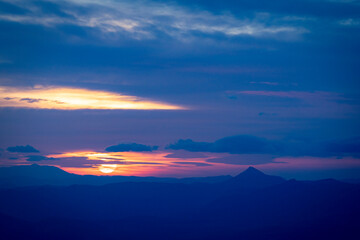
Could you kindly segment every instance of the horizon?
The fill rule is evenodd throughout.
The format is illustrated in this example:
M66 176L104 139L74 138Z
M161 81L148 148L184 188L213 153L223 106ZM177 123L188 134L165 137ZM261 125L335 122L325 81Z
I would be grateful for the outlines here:
M238 176L242 174L250 171L251 172L255 171L269 176L278 176L288 181L292 180L301 181L318 181L323 180L332 179L340 181L345 181L345 182L353 180L360 181L360 178L331 178L327 177L319 178L297 178L290 175L284 176L272 174L272 172L264 171L256 167L252 166L248 166L231 175L221 175L191 176L171 176L173 175L167 176L158 176L146 175L142 176L130 175L103 174L94 175L90 174L82 174L72 173L58 167L50 165L41 165L34 163L30 165L21 165L1 166L0 169L6 169L10 168L19 170L19 167L31 168L36 167L51 167L55 169L58 169L68 174L80 176L84 176L107 177L128 177L133 178L131 177L142 178L170 178L177 179L210 178L225 177L229 177L233 178ZM12 177L21 176L23 173L19 172ZM34 178L35 176L30 175L33 174L31 171L29 176ZM28 175L29 171L25 174Z

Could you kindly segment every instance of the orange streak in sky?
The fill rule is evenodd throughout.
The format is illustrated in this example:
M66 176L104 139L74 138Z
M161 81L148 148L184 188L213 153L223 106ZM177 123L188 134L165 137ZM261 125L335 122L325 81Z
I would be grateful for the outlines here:
M24 88L0 86L0 107L12 107L27 108L50 109L69 110L88 109L123 109L146 110L182 110L186 108L179 106L157 101L148 100L135 96L125 95L113 92L66 87L50 86L46 87L42 86L37 86L33 88Z

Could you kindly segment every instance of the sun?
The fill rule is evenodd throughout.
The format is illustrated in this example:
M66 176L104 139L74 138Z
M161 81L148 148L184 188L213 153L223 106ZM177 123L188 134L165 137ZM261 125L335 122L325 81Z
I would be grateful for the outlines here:
M99 166L99 171L101 171L103 173L108 174L114 172L117 167L117 164L103 164Z

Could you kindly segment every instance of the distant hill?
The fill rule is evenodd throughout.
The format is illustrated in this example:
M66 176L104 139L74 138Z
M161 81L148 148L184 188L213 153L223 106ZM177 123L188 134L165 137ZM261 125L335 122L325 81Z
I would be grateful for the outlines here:
M6 167L0 167L0 188L6 188L30 186L52 185L63 186L68 186L76 184L89 185L102 185L121 182L150 182L195 183L193 182L202 183L212 183L221 182L233 178L230 176L200 177L188 178L165 178L147 177L125 176L105 176L83 175L78 175L69 173L59 168L52 166L42 166L35 164L29 165Z
M0 176L4 178L17 177L35 177L40 179L44 179L48 178L50 179L68 177L72 176L75 174L71 174L59 168L52 166L42 166L35 164L31 164L33 165L25 165L6 167L1 167L0 170Z
M359 184L360 184L360 178L354 178L352 179L341 179L340 181L348 183Z

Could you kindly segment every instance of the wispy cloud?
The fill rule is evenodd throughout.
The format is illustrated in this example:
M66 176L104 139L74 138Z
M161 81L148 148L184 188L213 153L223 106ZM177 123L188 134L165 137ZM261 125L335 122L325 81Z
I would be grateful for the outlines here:
M340 21L339 22L340 25L347 26L359 26L360 24L360 19L359 19L347 18L349 19L344 19Z
M258 96L278 97L285 98L293 98L307 100L317 100L315 99L321 100L319 99L328 100L344 100L345 98L341 96L341 95L337 93L327 92L318 91L316 92L294 91L229 91L226 93L233 94L255 95Z
M38 5L25 1L14 1L12 3L27 9L28 14L0 14L0 20L29 24L42 25L48 27L54 27L58 25L74 25L88 28L97 29L104 33L127 34L129 37L137 39L155 39L159 33L168 35L179 40L188 40L193 38L200 33L207 35L222 34L229 37L238 36L267 37L275 37L281 34L284 39L284 34L292 38L307 32L306 29L295 25L291 25L288 21L279 19L275 22L270 15L267 19L263 17L259 18L255 16L251 18L239 18L230 13L215 14L211 12L199 9L193 10L175 3L165 3L150 1L111 1L83 0L69 0L61 3L54 1L46 1L57 5L63 14L51 13L44 13Z
M328 118L342 118L346 117L350 114L357 114L359 106L355 98L343 93L320 91L274 91L261 90L257 91L227 91L226 93L228 98L234 100L251 97L255 105L257 104L261 104L263 110L259 113L270 112L280 115L278 116L295 117Z
M0 86L0 107L34 108L43 109L75 110L80 109L124 109L147 110L178 110L185 109L184 107L156 101L148 100L135 96L130 96L112 92L76 88L52 86L47 87L41 86L37 86L33 88L25 88Z

